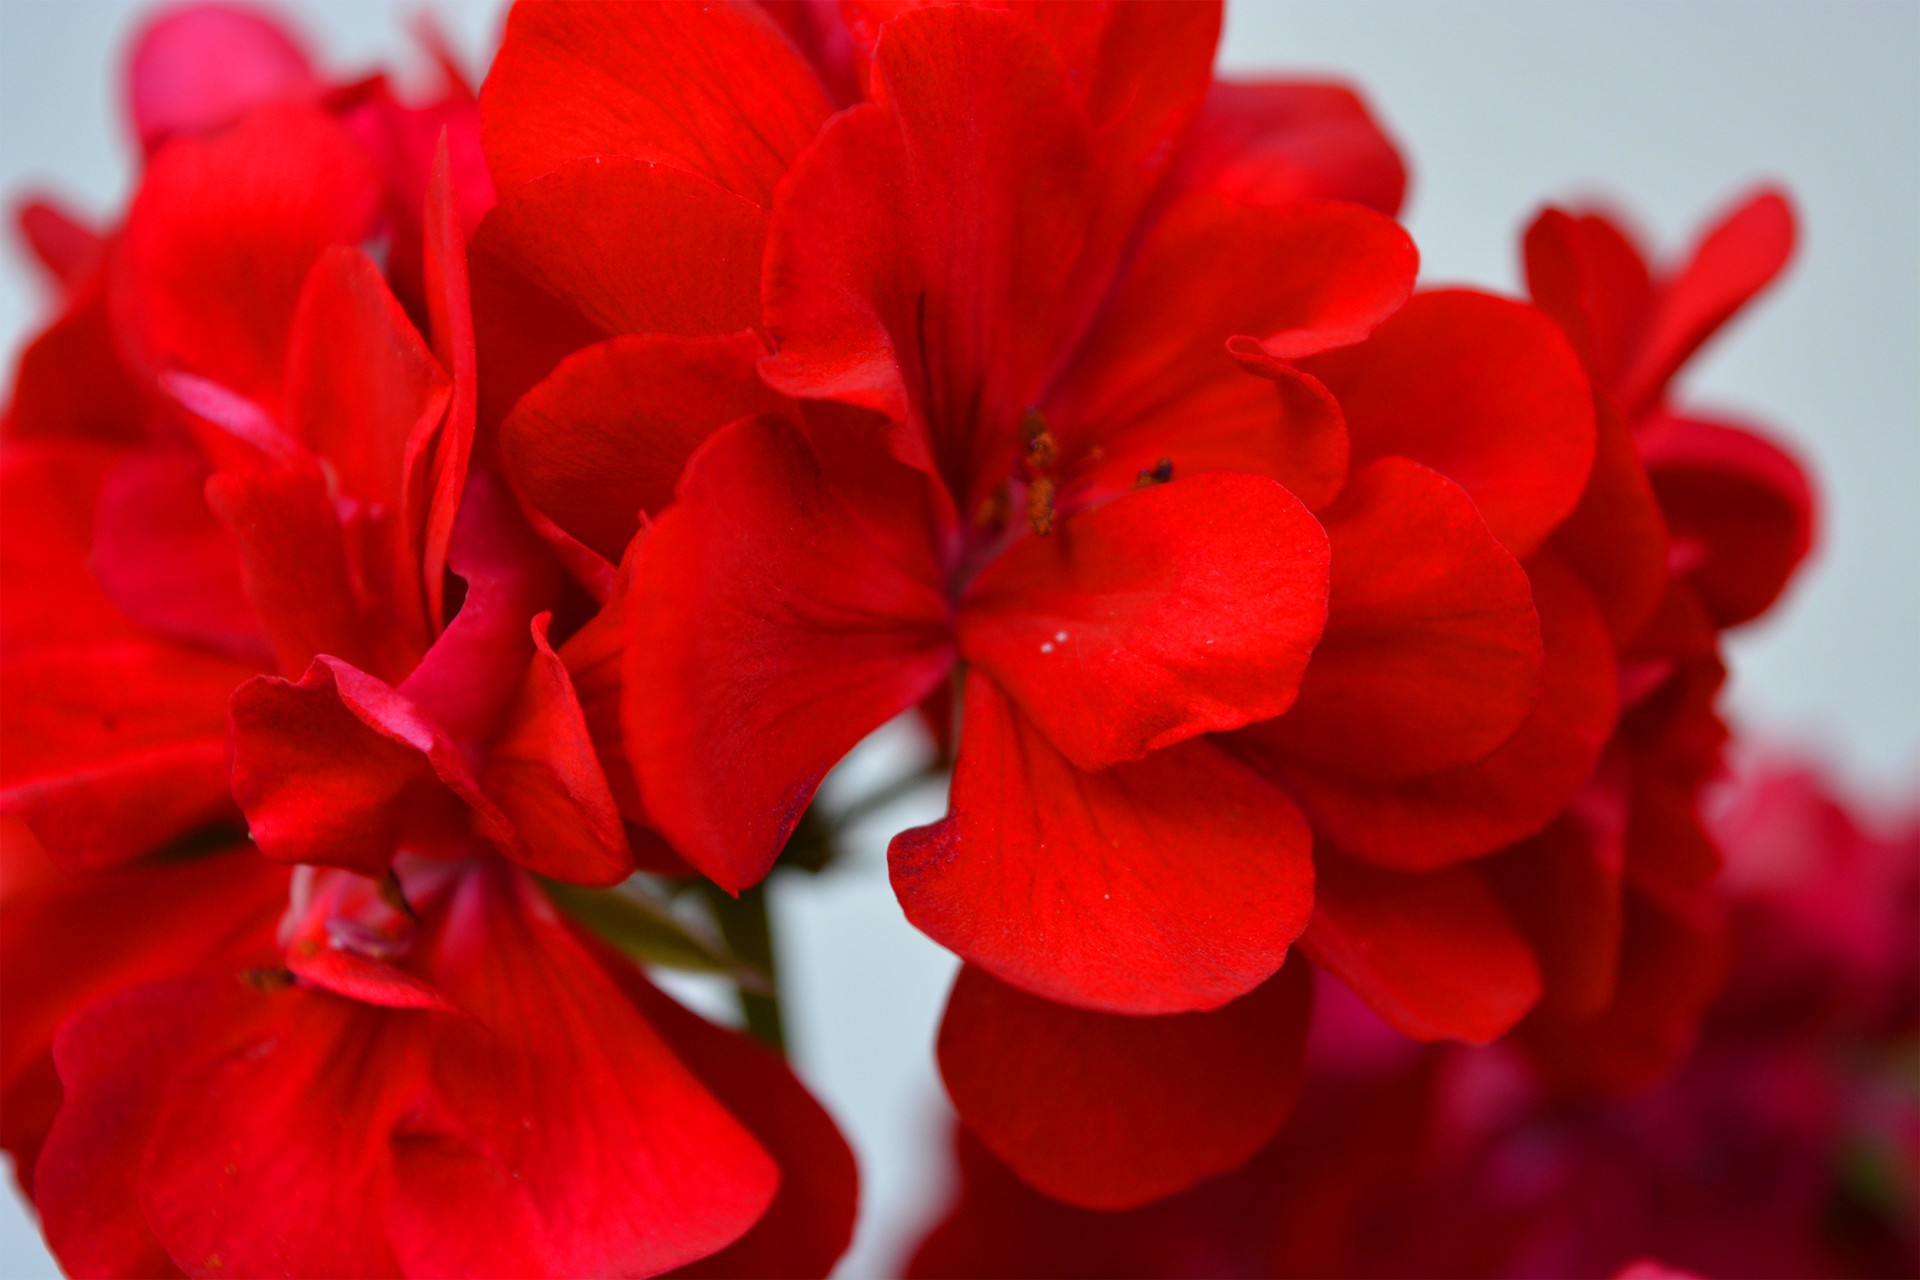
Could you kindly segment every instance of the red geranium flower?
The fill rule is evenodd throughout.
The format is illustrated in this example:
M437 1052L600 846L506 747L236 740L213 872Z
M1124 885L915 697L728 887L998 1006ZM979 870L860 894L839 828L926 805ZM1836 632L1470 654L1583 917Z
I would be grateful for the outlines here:
M1041 1197L962 1132L958 1137L960 1183L951 1209L918 1246L906 1272L913 1276L1220 1275L1618 1275L1635 1258L1654 1255L1701 1275L1910 1275L1920 1248L1913 1193L1920 1176L1920 1115L1902 1064L1920 1027L1920 814L1910 808L1885 820L1843 803L1817 768L1775 761L1743 772L1736 788L1715 798L1713 832L1726 848L1736 957L1730 980L1708 1014L1697 1046L1673 1078L1628 1100L1569 1101L1508 1048L1417 1047L1401 1039L1330 988L1316 1024L1301 1117L1244 1168L1130 1213L1094 1213Z
M89 1273L316 1271L335 1275L483 1271L650 1274L712 1255L722 1268L824 1274L846 1243L853 1215L853 1160L830 1122L776 1058L685 1013L562 918L521 865L593 885L623 879L636 858L569 670L549 636L591 668L604 648L559 590L559 571L494 475L470 468L475 397L464 251L447 148L427 181L419 280L431 349L360 242L406 234L379 214L383 183L348 122L282 96L160 144L102 264L106 339L142 408L114 443L87 443L14 405L5 452L7 625L0 661L8 714L5 1133L63 1263ZM289 873L254 853L185 854L232 841L232 789L261 853L303 866ZM12 751L13 730L35 729L35 753ZM12 520L28 507L45 522L29 536Z
M511 475L561 531L610 560L667 497L685 456L677 497L638 544L626 611L626 742L651 818L691 863L733 889L764 876L826 769L872 728L931 694L960 658L970 667L953 819L896 847L896 881L911 917L941 940L1022 983L1094 1007L1162 1011L1219 1004L1273 972L1305 918L1306 833L1284 796L1208 746L1161 749L1285 709L1325 612L1325 535L1280 477L1323 503L1339 485L1346 443L1324 392L1277 360L1359 337L1402 299L1414 264L1404 236L1386 219L1350 204L1235 202L1206 187L1159 186L1202 103L1217 15L1198 9L1042 10L1039 18L963 8L914 11L880 23L866 75L873 94L799 148L827 106L809 71L749 12L519 8L482 98L489 158L506 194L475 238L481 337L522 353L631 330L573 353L517 403L501 429ZM1268 273L1267 289L1239 291L1226 263ZM612 244L632 263L610 273L585 247ZM629 86L589 102L551 85ZM627 210L645 211L659 239L637 234ZM1229 864L1203 852L1223 842L1246 851Z
M1547 997L1522 1033L1533 1052L1566 1086L1620 1090L1638 1087L1672 1068L1719 979L1725 946L1714 879L1721 858L1699 815L1700 788L1716 775L1726 732L1714 705L1725 676L1718 634L1770 608L1813 544L1813 497L1799 464L1753 429L1676 408L1671 385L1687 359L1779 274L1795 238L1791 208L1777 191L1747 196L1709 228L1679 267L1656 274L1618 225L1599 214L1542 213L1526 234L1526 260L1531 291L1574 341L1593 378L1601 414L1605 466L1556 542L1605 600L1622 649L1620 725L1601 771L1561 821L1503 859L1507 883L1548 975Z
M1593 594L1543 546L1584 486L1594 442L1590 391L1576 359L1547 318L1517 302L1454 290L1418 295L1365 342L1303 362L1336 397L1357 469L1323 513L1334 553L1329 624L1288 713L1212 740L1294 795L1313 830L1314 900L1300 948L1408 1036L1485 1043L1511 1030L1542 995L1538 958L1489 877L1487 855L1549 822L1589 778L1614 720L1614 653ZM1297 1082L1309 983L1294 964L1261 989L1216 1011L1162 1019L1122 1018L1065 1008L1011 989L970 968L957 984L941 1030L940 1063L950 1093L971 1130L1030 1182L1054 1195L1102 1209L1137 1204L1244 1161L1286 1118Z
M1322 836L1308 950L1425 1034L1485 1040L1513 1026L1541 989L1534 956L1476 870L1458 867L1549 822L1589 775L1614 717L1612 647L1590 595L1540 548L1581 497L1595 449L1590 392L1578 361L1548 319L1518 304L1460 292L1424 296L1355 347L1402 299L1413 263L1403 236L1344 197L1394 207L1404 177L1351 95L1327 86L1208 85L1215 16L1195 8L852 11L846 31L782 11L851 107L825 124L828 96L749 12L520 7L482 99L489 155L504 196L475 237L477 319L509 474L601 591L628 553L626 742L650 816L696 866L732 888L763 876L827 768L869 729L924 697L936 723L949 718L938 684L958 659L968 670L951 817L894 843L894 879L910 919L970 959L942 1032L942 1069L969 1122L1048 1184L1102 1203L1135 1201L1244 1158L1284 1115L1306 1007L1300 978L1283 976L1239 1005L1151 1023L1128 1015L1218 1007L1272 975L1308 917L1308 818Z
M1353 662L1343 642L1341 567L1365 556L1331 519L1335 589L1327 630L1288 715L1226 737L1231 749L1289 786L1316 834L1314 915L1301 946L1407 1036L1483 1043L1514 1029L1563 1088L1628 1090L1671 1070L1719 979L1722 944L1713 876L1719 860L1697 810L1725 734L1712 705L1723 676L1716 628L1773 598L1809 543L1810 500L1797 468L1775 449L1721 426L1709 434L1725 447L1673 465L1674 414L1645 410L1630 429L1603 369L1592 369L1596 399L1538 313L1493 299L1453 292L1419 295L1364 343L1303 362L1337 398L1356 457L1398 452L1450 476L1471 494L1496 536L1526 563L1546 656L1537 702L1515 732L1439 627L1401 651L1431 660L1405 718L1368 716L1367 687L1389 691L1395 668L1374 651ZM1030 999L969 971L950 1002L939 1048L947 1087L972 1131L1036 1187L1096 1207L1135 1203L1242 1160L1286 1113L1297 1069L1271 1032L1278 989L1207 1014L1144 1023L1107 1019ZM1701 273L1735 278L1711 317L1717 324L1785 259L1784 205L1767 196L1728 222L1666 291L1673 307L1696 306ZM1349 672L1335 716L1312 717L1320 673ZM1403 528L1381 543L1409 566L1408 548L1441 545ZM1421 772L1420 751L1459 749L1456 766ZM1731 612L1701 605L1701 590L1750 602ZM1750 540L1762 564L1739 559ZM1457 688L1466 712L1443 701Z

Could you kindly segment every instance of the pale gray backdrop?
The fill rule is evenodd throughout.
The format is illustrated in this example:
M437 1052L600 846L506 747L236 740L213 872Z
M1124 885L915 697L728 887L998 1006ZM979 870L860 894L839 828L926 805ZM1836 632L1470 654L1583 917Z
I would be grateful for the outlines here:
M1735 191L1764 176L1786 182L1804 215L1803 253L1785 284L1696 366L1688 385L1698 398L1750 410L1810 459L1825 510L1819 559L1782 609L1734 642L1733 708L1747 726L1834 752L1872 792L1910 795L1920 754L1920 302L1920 3L1700 0L1373 0L1255 0L1230 9L1223 63L1230 72L1305 71L1346 75L1364 86L1405 147L1416 173L1408 215L1430 280L1516 287L1515 237L1540 200L1602 191L1634 209L1668 247ZM866 1211L842 1276L885 1275L940 1179L942 1105L929 1047L953 961L903 923L884 879L884 838L893 828L938 816L938 797L924 796L868 823L860 857L830 877L783 887L776 906L798 1066L844 1125L862 1158ZM121 38L141 6L114 0L0 0L0 193L43 184L97 215L112 211L125 193L129 158L116 95ZM332 67L346 71L401 55L406 5L379 0L285 3ZM17 256L0 266L0 343L8 362L40 312L40 300ZM0 1209L0 1275L55 1275L26 1214L8 1199ZM431 4L476 61L498 27L497 3Z

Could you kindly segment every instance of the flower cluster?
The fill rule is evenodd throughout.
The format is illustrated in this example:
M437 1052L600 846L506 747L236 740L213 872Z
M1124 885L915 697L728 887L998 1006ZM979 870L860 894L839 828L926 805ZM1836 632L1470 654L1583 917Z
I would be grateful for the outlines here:
M174 11L140 33L127 94L144 162L124 215L102 229L39 201L20 214L59 311L22 354L0 445L5 913L4 1139L58 1256L76 1274L826 1273L850 1237L856 1181L847 1145L777 1055L674 1004L633 961L673 950L756 977L648 892L703 885L720 910L818 838L810 807L824 775L881 724L914 718L952 773L947 817L893 837L889 873L907 919L964 960L939 1031L938 1063L971 1140L1047 1196L1108 1211L1176 1194L1269 1148L1300 1092L1313 991L1336 983L1414 1040L1511 1043L1557 1091L1616 1092L1670 1071L1719 982L1725 949L1716 846L1698 811L1722 750L1720 633L1765 611L1812 545L1812 499L1797 464L1753 431L1686 410L1670 389L1683 362L1785 265L1794 223L1779 193L1751 197L1674 266L1654 266L1607 215L1545 211L1525 236L1530 300L1417 287L1399 154L1357 95L1336 83L1214 80L1214 5L743 3L516 5L477 95L443 52L424 102L377 76L331 81L278 26L218 6Z
M1920 1104L1911 1087L1911 1059L1920 1042L1920 810L1869 822L1834 799L1829 782L1804 764L1773 764L1747 772L1713 824L1728 853L1733 967L1682 1070L1629 1100L1569 1096L1559 1081L1507 1047L1420 1046L1396 1034L1330 983L1316 1018L1302 1118L1244 1167L1165 1200L1123 1213L1094 1213L1039 1196L964 1133L958 1135L960 1185L954 1205L918 1246L906 1272L912 1276L1483 1275L1675 1276L1905 1276L1920 1262ZM1628 1269L1651 1257L1666 1269Z

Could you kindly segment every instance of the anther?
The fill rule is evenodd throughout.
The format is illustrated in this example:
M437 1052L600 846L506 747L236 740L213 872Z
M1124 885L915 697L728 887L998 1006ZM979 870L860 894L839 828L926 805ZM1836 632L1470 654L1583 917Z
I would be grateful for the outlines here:
M406 897L396 871L390 867L378 890L379 896L384 903L410 920L417 920L417 916Z
M1138 472L1134 487L1136 490L1170 482L1173 476L1173 465L1170 458L1162 456L1152 468L1142 469Z
M987 498L983 499L976 510L975 517L976 526L983 529L998 529L1004 526L1007 517L1009 504L1008 486L1004 481Z
M1022 435L1026 445L1028 467L1035 475L1043 475L1051 472L1057 457L1057 445L1048 428L1045 418L1036 410L1029 409L1022 416L1021 423Z
M1044 475L1035 479L1029 488L1027 498L1027 513L1030 525L1035 534L1042 536L1049 534L1054 522L1054 506L1055 486L1053 481Z
M239 971L239 979L248 986L263 993L269 993L287 988L292 985L295 979L291 971L282 967L276 968L244 968Z

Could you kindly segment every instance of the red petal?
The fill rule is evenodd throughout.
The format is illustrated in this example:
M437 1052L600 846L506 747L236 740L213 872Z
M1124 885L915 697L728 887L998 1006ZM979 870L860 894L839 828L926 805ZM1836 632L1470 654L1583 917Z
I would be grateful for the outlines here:
M296 1270L318 1275L392 1275L401 1272L383 1212L394 1190L388 1137L421 1102L431 1047L428 1019L466 1020L417 1011L381 1009L299 986L257 995L229 976L216 989L197 991L199 1007L214 1004L212 1016L182 1000L175 1016L209 1019L200 1040L159 1061L173 1066L172 1079L154 1122L139 1173L139 1202L156 1237L195 1274L259 1275ZM98 1104L79 1106L92 1120ZM149 1066L142 1076L166 1076Z
M1392 217L1400 210L1408 177L1396 149L1353 88L1334 82L1270 81L1237 83L1217 82L1210 87L1201 115L1187 136L1171 183L1182 189L1210 188L1248 203L1275 205L1314 199L1335 199L1360 204Z
M862 98L864 63L857 68L854 42L839 4L832 0L758 0L758 7L770 17L813 68L835 107L846 106Z
M384 889L399 884L397 878L374 879L348 872L307 867L295 872L291 904L278 932L285 943L285 967L302 982L361 1003L402 1010L460 1011L433 984L403 969L398 963L414 933L414 917L386 900Z
M1115 416L1124 422L1190 392L1189 387L1232 376L1227 339L1246 334L1258 342L1248 355L1288 359L1361 340L1403 303L1411 290L1418 256L1403 230L1380 214L1333 202L1300 202L1278 208L1237 204L1210 191L1186 195L1155 222L1136 251L1095 327L1078 350L1062 385L1049 394L1048 407L1058 406L1064 440L1072 440L1076 426L1101 432ZM1239 287L1249 277L1263 282L1257 291Z
M1308 967L1298 960L1249 994L1210 1012L1146 1018L1093 1012L1044 1001L996 981L979 968L962 968L949 999L939 1035L939 1060L945 1085L969 1128L1028 1183L1054 1198L1095 1209L1130 1209L1242 1164L1276 1132L1298 1093L1311 993Z
M8 526L32 530L33 536L0 537L0 580L5 583L6 607L0 610L0 656L46 645L137 637L138 631L100 589L90 568L99 495L108 476L130 455L120 449L72 440L9 441L0 451L0 506Z
M116 331L109 315L106 270L96 263L76 285L63 310L20 353L11 396L0 419L0 431L8 438L41 437L134 440L144 437L154 416L152 391L129 370L119 351Z
M1538 557L1529 564L1545 654L1540 701L1515 735L1485 759L1460 769L1389 783L1374 783L1313 768L1311 762L1295 756L1280 768L1317 830L1349 852L1381 864L1412 870L1430 869L1492 851L1543 828L1588 780L1614 726L1617 703L1615 660L1602 619L1587 593L1562 570Z
M594 743L566 667L547 642L548 613L533 619L534 657L502 733L489 750L484 789L518 830L518 840L506 851L526 868L542 875L582 884L613 885L635 870L620 812L596 756Z
M148 22L135 38L127 67L128 102L138 140L149 155L171 136L211 132L263 103L317 99L322 88L296 36L259 12L216 4L198 4L164 11Z
M397 515L403 507L411 438L436 431L448 408L450 383L395 298L374 262L357 248L335 247L324 252L309 273L290 332L286 420L290 432L329 464L338 494ZM410 538L400 544L409 555L419 556Z
M1643 334L1653 303L1653 286L1647 265L1629 236L1604 214L1570 214L1550 208L1541 213L1527 231L1524 243L1526 277L1532 301L1560 325L1591 373L1596 389L1613 394Z
M1519 1038L1538 1069L1558 1088L1583 1092L1624 1093L1646 1088L1672 1071L1692 1043L1697 1020L1720 985L1727 961L1726 938L1717 924L1692 920L1663 906L1644 894L1627 894L1618 981L1612 1002L1594 1017L1574 1018L1537 1015L1523 1027Z
M131 455L110 474L100 492L94 527L92 563L102 589L132 622L173 639L212 648L252 664L265 665L271 655L242 584L240 565L228 533L209 508L205 496L206 464L187 450L153 450ZM59 593L63 598L70 588L62 583Z
M576 161L508 192L475 232L471 255L476 335L487 382L482 389L487 420L496 420L569 353L613 335L660 332L684 335L733 334L760 322L760 271L768 217L762 209L698 176L658 164L614 156Z
M52 199L26 198L16 206L15 217L20 235L26 247L52 280L70 290L79 289L95 271L106 245L105 236L84 224L84 220Z
M7 1016L0 1024L0 1081L10 1084L35 1061L50 1051L58 1025L76 1010L108 992L190 971L213 956L234 957L268 939L286 903L288 873L244 846L186 860L148 861L71 876L50 865L43 880L20 889L9 883L5 896L5 930L0 932L0 965ZM45 854L17 849L10 831L5 851L9 874L17 874L22 857L44 860Z
M481 95L487 161L502 192L585 156L620 155L669 164L700 175L764 208L774 187L832 109L811 70L765 16L746 5L525 5L514 8Z
M1291 756L1314 768L1369 778L1403 778L1467 765L1488 755L1518 729L1540 699L1542 654L1540 631L1526 572L1493 538L1467 495L1440 475L1404 458L1387 458L1367 466L1323 515L1331 547L1332 571L1326 630L1301 682L1297 702L1283 717L1248 729L1246 745Z
M1541 996L1541 974L1531 951L1476 869L1462 866L1415 874L1372 867L1322 847L1315 852L1316 898L1313 919L1301 943L1315 963L1333 972L1372 1008L1403 1033L1418 1040L1456 1039L1482 1045L1509 1031Z
M717 428L742 418L780 411L785 399L765 388L754 368L765 349L755 333L744 331L733 335L691 338L660 334L618 337L574 353L522 399L501 426L501 442L508 469L521 493L570 534L616 564L638 527L640 513L657 513L668 504L689 455Z
M9 739L0 760L0 811L19 815L51 853L68 865L90 868L125 860L232 813L226 782L225 700L233 688L253 673L253 668L175 646L132 640L9 655L0 671L0 700Z
M1062 295L1070 301L1068 327L1080 329L1099 306L1107 283L1151 196L1199 111L1208 86L1221 27L1221 5L1183 0L1140 0L1114 5L1052 3L1048 0L1016 0L1006 8L1044 33L1066 73L1068 90L1088 121L1095 144L1091 155L1094 198L1083 255ZM855 31L870 30L863 40L870 52L886 10L904 7L884 0L880 4L846 6L846 17ZM859 8L872 15L863 24ZM979 7L1001 8L997 0Z
M1336 497L1347 476L1348 448L1344 420L1332 395L1314 379L1265 354L1252 339L1242 337L1224 344L1241 369L1166 387L1168 398L1132 413L1117 405L1088 417L1078 409L1056 417L1055 435L1066 437L1067 461L1062 487L1070 504L1083 504L1129 492L1167 463L1175 477L1188 477L1216 470L1237 471L1270 477L1294 493L1312 511Z
M466 582L466 592L457 614L399 688L453 738L469 748L490 740L515 696L534 651L528 626L535 614L552 608L559 588L559 571L549 550L527 526L504 482L492 473L476 472L469 477L450 546L449 567Z
M1659 605L1668 580L1668 543L1666 522L1642 461L1634 435L1609 400L1596 399L1597 445L1595 462L1587 488L1573 514L1552 534L1546 547L1587 585L1602 608L1615 643L1625 643L1645 626Z
M1209 85L1222 23L1221 5L1183 0L1147 0L1110 6L1061 4L1040 0L1025 5L1025 13L1047 32L1067 69L1069 81L1079 92L1099 145L1095 156L1100 172L1099 216L1084 277L1098 281L1130 235L1141 211L1199 112Z
M1573 510L1587 481L1595 453L1594 410L1586 376L1564 337L1546 317L1523 303L1452 289L1418 295L1360 346L1318 357L1306 366L1334 392L1347 417L1354 466L1397 453L1436 469L1468 490L1497 537L1523 559Z
M1701 238L1687 263L1676 276L1663 282L1643 340L1622 379L1618 397L1631 419L1658 402L1672 376L1713 334L1775 278L1791 257L1795 239L1794 213L1785 196L1777 190L1763 189L1744 200Z
M364 615L349 563L345 537L322 471L314 461L303 459L292 464L216 474L206 484L207 503L224 524L238 554L244 589L283 673L302 672L320 654L391 673L401 654L377 643L382 638Z
M231 977L178 980L121 991L87 1007L62 1027L55 1047L65 1099L35 1172L35 1199L46 1241L68 1274L79 1276L165 1276L182 1274L148 1225L138 1190L147 1140L164 1101L169 1073L154 1066L176 1062L218 1018L223 1003L243 989Z
M795 427L762 418L735 424L712 436L689 463L676 501L642 544L632 587L623 697L629 755L656 826L687 859L722 886L737 891L764 876L828 768L873 729L915 702L946 674L953 660L944 598L931 560L903 565L887 558L846 500L835 491Z
M232 792L246 814L253 839L266 856L285 862L337 866L375 877L384 875L405 836L460 824L454 797L475 808L488 832L503 842L511 839L511 826L481 793L456 743L405 694L337 659L322 656L298 683L267 677L253 679L234 692L231 707L233 751Z
M1052 999L1122 1013L1173 1013L1216 1007L1250 990L1278 968L1311 906L1310 834L1284 795L1204 742L1181 744L1099 773L1083 773L1057 752L981 671L969 678L950 815L940 823L897 835L890 850L891 879L909 919L932 938L1003 980Z
M270 406L277 404L291 320L309 268L326 246L360 241L373 225L379 194L377 174L349 136L327 117L310 109L275 106L256 111L235 127L211 139L182 139L153 158L129 209L112 296L115 313L142 365L154 371L178 366Z
M524 874L489 863L464 879L428 965L439 984L474 1018L435 1020L432 1065L440 1097L457 1126L458 1140L400 1142L396 1163L397 1200L392 1217L396 1251L409 1274L441 1274L449 1270L447 1250L472 1249L472 1223L497 1220L525 1227L516 1252L539 1260L538 1274L652 1275L711 1253L739 1238L768 1209L780 1172L751 1134L701 1084L587 953ZM436 1189L449 1146L498 1168L489 1197L447 1197Z
M430 455L423 439L416 450L410 448L403 510L420 540L430 622L437 627L444 624L445 567L459 503L464 492L476 425L477 405L476 344L462 213L456 204L448 139L443 135L436 148L424 212L423 272L434 355L451 377L450 400L441 430L432 438Z
M1034 26L1005 13L949 5L908 13L887 22L873 68L873 102L836 116L784 184L768 247L765 287L767 325L780 351L765 364L769 383L790 395L838 400L879 411L897 426L896 456L944 477L964 509L971 510L1010 470L1020 414L1034 404L1064 334L1070 281L1088 241L1095 194L1087 126L1049 42Z
M1346 483L1346 422L1331 392L1292 365L1269 356L1252 338L1230 338L1226 349L1250 378L1199 378L1140 415L1100 418L1099 430L1069 433L1069 501L1094 501L1140 487L1140 476L1154 476L1165 462L1176 476L1199 476L1211 470L1236 470L1279 481L1313 511L1326 506ZM1089 437L1099 442L1083 450L1079 445Z
M559 652L577 696L593 750L626 828L629 845L641 871L680 878L697 874L647 823L649 819L627 757L624 730L620 720L626 620L626 585L631 575L622 578L609 604L570 637Z
M1641 425L1639 441L1649 477L1671 531L1676 560L1720 628L1752 620L1770 608L1814 543L1814 498L1803 468L1787 453L1752 430L1736 425L1660 414Z
M519 688L535 649L527 627L534 613L549 606L556 575L542 548L522 526L497 486L478 476L469 487L452 563L467 579L468 590L460 612L411 675L398 689L331 656L321 655L298 684L263 678L236 691L232 706L234 745L233 788L263 852L278 859L348 867L373 876L384 872L403 835L437 834L448 824L465 827L453 797L472 808L480 833L512 849L515 829L476 783L465 752L490 739Z
M1093 770L1202 733L1273 717L1288 707L1325 618L1328 553L1324 532L1297 499L1265 477L1215 473L1143 489L1065 520L1052 535L1024 537L985 568L971 587L961 613L961 652L993 677L1075 765Z
M1539 834L1504 851L1483 864L1490 883L1540 961L1545 988L1537 1016L1585 1018L1600 1012L1613 998L1621 951L1624 917L1622 822L1586 812L1595 806L1581 804Z
M725 1249L675 1272L681 1276L825 1277L850 1243L857 1209L858 1173L854 1156L832 1120L783 1060L747 1036L716 1027L658 992L626 961L609 956L605 961L617 982L674 1052L780 1165L780 1187L767 1211L747 1234Z
M385 625L397 633L396 648L415 653L426 649L428 589L420 568L420 536L409 524L409 483L421 441L440 429L451 393L445 372L432 357L372 261L358 249L327 248L307 278L289 339L286 420L290 431L326 463L332 496L365 531L366 550L358 567Z

